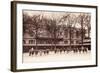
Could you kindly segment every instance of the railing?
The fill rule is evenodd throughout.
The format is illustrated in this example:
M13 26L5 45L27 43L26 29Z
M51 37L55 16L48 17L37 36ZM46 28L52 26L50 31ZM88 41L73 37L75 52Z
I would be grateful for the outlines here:
M71 44L71 46L82 46L83 45L83 46L87 45L91 45L91 43L85 43L87 44ZM37 44L37 46L55 46L55 44ZM70 46L70 44L56 44L56 46ZM23 44L23 46L36 46L36 44Z

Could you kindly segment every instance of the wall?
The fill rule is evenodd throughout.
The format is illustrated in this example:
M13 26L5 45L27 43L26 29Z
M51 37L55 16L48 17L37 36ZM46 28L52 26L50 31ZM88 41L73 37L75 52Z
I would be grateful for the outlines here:
M10 33L11 35L10 31L11 27L10 29L10 7L11 9L10 5L10 1L12 0L0 0L0 73L12 73L10 70ZM89 73L95 73L93 72L98 73L100 72L100 65L99 66L99 67L86 68L70 69L55 70L39 71L35 71L34 73L84 73L88 72ZM44 2L42 1L49 2L61 3L74 4L82 4L86 5L84 4L89 5L98 5L100 8L99 1L100 0L39 0L37 1ZM100 46L98 46L98 54L99 52L98 57L100 54L100 50L99 48ZM32 73L34 72L24 72L27 73ZM99 39L100 40L99 38L98 39L98 43L100 43ZM98 36L99 37L100 37L100 35L98 32ZM100 28L100 25L98 25L98 28ZM38 0L34 0L32 1L36 1ZM100 29L97 30L100 31ZM98 14L100 11L100 9L99 11ZM100 57L99 60L100 61ZM100 64L100 62L98 63ZM23 71L22 73L24 73ZM100 24L100 21L99 22Z

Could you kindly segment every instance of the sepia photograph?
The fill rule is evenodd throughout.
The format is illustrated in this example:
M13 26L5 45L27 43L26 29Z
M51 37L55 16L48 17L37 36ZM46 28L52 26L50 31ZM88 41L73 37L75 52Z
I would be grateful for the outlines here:
M27 10L23 10L23 63L39 62L58 61L72 61L87 60L91 59L91 13L73 12L61 12L45 11L41 11Z
M12 1L11 6L11 69L13 72L22 71L30 71L43 70L62 69L75 68L92 67L96 67L97 65L97 19L97 6L79 5L66 4L48 3L30 2L26 2Z

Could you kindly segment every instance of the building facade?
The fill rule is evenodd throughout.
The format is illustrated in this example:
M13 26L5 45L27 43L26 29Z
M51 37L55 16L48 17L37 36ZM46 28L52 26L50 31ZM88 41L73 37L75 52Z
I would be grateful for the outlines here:
M52 47L52 49L56 46L58 48L66 47L64 48L72 46L73 47L77 46L84 45L84 44L84 43L89 42L88 44L86 44L85 45L88 45L90 46L90 37L89 39L84 39L86 38L85 34L87 33L83 33L82 35L81 30L82 29L79 29L71 28L71 30L68 28L65 29L67 30L59 30L59 32L55 33L56 37L53 37L50 33L48 34L47 30L43 29L42 30L38 30L38 31L37 34L38 32L37 37L35 33L32 37L29 33L24 33L23 36L23 42L24 52L27 51L32 47L36 48L37 46L39 50L40 49L44 47L51 49Z

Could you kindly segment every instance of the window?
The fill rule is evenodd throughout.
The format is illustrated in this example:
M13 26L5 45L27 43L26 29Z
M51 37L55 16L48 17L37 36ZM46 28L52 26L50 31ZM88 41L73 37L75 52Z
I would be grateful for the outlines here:
M29 40L29 44L34 44L36 42L33 40Z
M79 31L76 31L76 38L79 38Z
M68 44L68 41L64 41L65 44Z
M26 42L27 41L23 40L23 43L26 44Z
M79 41L76 41L76 44L79 44Z
M74 38L74 34L76 33L72 33L71 36L71 38Z
M71 44L74 44L74 42L75 41L71 40Z
M68 30L66 30L65 33L64 33L66 38L68 38L68 33L69 35Z

